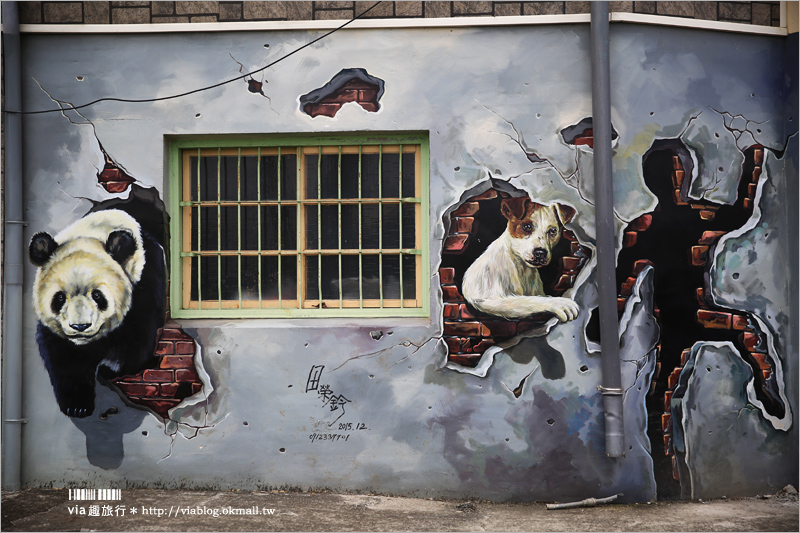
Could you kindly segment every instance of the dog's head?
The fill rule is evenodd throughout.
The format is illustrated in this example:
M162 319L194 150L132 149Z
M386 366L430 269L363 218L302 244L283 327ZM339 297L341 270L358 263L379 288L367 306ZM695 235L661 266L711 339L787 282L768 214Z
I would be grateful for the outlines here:
M546 206L533 202L529 197L515 197L504 199L501 204L501 212L508 220L508 226L507 230L510 237L512 251L529 266L537 268L547 265L551 259L551 250L560 239L562 226L571 220L575 213L575 209L569 206L558 204Z

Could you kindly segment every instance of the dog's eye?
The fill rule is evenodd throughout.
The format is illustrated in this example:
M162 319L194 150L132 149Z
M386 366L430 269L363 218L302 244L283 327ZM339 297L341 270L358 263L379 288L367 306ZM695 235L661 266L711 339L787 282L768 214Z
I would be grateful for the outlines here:
M558 232L556 228L550 228L547 233L550 238L554 238L557 234L557 232Z
M521 227L524 232L528 234L532 233L533 229L533 228L532 224L528 223L526 223L521 226Z

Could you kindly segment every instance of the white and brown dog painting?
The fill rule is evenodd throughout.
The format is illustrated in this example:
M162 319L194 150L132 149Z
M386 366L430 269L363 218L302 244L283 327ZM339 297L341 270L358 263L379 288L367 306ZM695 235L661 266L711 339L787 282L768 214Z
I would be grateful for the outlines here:
M576 209L562 204L544 205L534 202L528 197L503 198L500 207L501 214L508 220L505 231L480 255L464 273L462 291L464 297L477 311L511 320L519 319L542 313L551 313L563 322L576 319L580 310L576 302L569 298L546 295L538 269L549 264L553 257L553 249L561 238L563 226L571 220Z

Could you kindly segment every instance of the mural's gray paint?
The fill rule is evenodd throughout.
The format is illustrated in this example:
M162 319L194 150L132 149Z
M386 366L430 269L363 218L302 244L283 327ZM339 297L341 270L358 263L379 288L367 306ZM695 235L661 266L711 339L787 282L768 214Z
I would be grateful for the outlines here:
M598 346L586 340L585 326L598 300L591 261L567 294L582 306L578 320L553 325L544 336L521 338L486 361L480 374L448 368L441 342L441 299L437 275L431 279L431 319L185 320L181 326L197 340L208 379L208 400L178 408L166 426L156 417L121 413L106 420L69 421L54 404L34 340L35 317L29 303L25 310L25 451L23 475L27 485L69 484L222 488L319 487L429 496L471 496L501 500L567 499L623 493L628 501L649 501L656 495L644 399L654 370L658 328L653 317L651 270L641 272L620 324L627 456L613 460L604 456ZM265 98L236 83L175 100L142 104L104 102L75 113L28 116L25 120L26 216L29 234L65 227L89 209L85 199L109 198L94 178L104 161L96 140L133 177L168 194L167 139L181 135L363 131L429 131L430 138L431 272L436 272L445 230L442 216L491 176L509 181L541 203L562 202L578 208L569 228L589 248L594 240L592 149L565 145L558 132L591 115L588 25L476 29L344 30L266 71ZM782 39L615 24L611 33L612 122L616 131L614 166L617 230L656 206L656 198L643 186L642 157L656 139L682 138L696 162L692 196L730 203L740 171L741 149L755 141L772 150L783 150L790 131L783 119ZM53 98L78 104L102 97L145 98L176 94L239 75L231 53L248 68L256 68L304 44L313 36L303 31L198 34L24 36L23 77L26 110L53 108ZM797 451L797 346L788 342L796 325L779 312L790 304L777 276L751 265L752 275L765 285L729 285L721 262L713 297L726 305L751 311L763 322L784 369L786 419L768 421L757 407L748 407L736 437L720 432L729 411L743 409L747 367L726 346L700 345L693 350L696 369L713 364L741 370L718 384L687 374L683 427L694 498L720 494L722 484L735 484L744 494L796 481L796 470L786 466ZM784 176L797 176L795 151L780 160L770 157L752 227L724 244L745 243L788 278L797 275L796 257L780 255L786 219L769 205L785 192ZM323 85L344 68L363 68L386 82L377 114L346 104L334 119L307 116L299 110L299 96ZM304 389L313 365L325 365L322 381L351 400L341 421L367 426L345 441L311 441L329 419L317 395ZM749 437L753 431L770 447L759 450L759 474L745 470L758 443ZM726 477L713 473L719 455L743 467ZM101 394L96 412L120 401ZM699 439L711 420L716 441ZM750 239L766 225L771 238ZM733 392L720 402L718 386ZM521 397L510 392L525 379Z

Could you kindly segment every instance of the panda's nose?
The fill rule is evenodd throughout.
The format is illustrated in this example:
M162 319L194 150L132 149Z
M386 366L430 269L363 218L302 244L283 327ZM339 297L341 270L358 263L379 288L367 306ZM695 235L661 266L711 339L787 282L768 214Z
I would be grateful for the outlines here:
M91 325L91 323L81 323L79 324L70 324L70 327L75 330L79 332L83 332L88 329Z

